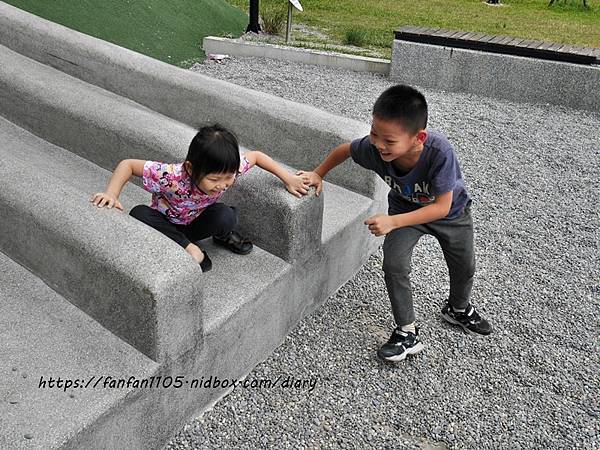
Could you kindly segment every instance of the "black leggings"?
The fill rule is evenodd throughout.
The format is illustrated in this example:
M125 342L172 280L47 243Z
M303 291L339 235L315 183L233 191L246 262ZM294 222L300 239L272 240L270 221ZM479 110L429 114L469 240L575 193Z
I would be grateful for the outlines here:
M211 236L224 237L228 235L234 228L237 222L237 215L235 207L231 207L221 203L217 203L207 207L194 221L187 225L175 224L169 221L165 215L159 211L145 205L138 205L131 209L129 214L133 217L159 231L185 248L191 243L204 239Z

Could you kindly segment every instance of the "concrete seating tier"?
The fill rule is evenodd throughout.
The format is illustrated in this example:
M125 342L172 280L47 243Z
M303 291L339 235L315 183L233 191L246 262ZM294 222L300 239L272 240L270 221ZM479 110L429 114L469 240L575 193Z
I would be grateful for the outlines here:
M379 179L348 164L337 169L320 197L293 198L276 178L257 167L243 177L227 192L225 200L241 211L239 228L256 242L254 252L245 256L234 255L208 241L201 242L213 258L214 269L206 274L177 244L126 214L136 203L148 204L151 196L136 183L127 184L120 198L126 211L99 209L88 203L91 194L103 190L117 162L126 158L181 161L197 126L218 121L236 131L246 149L261 149L292 170L314 167L333 146L367 133L368 125L192 73L59 26L0 2L0 171L5 187L0 192L0 328L2 337L0 379L0 448L160 448L182 424L227 394L227 389L39 389L40 376L85 379L99 375L121 378L169 377L239 379L270 354L302 317L315 309L358 270L381 241L371 237L362 223L366 216L384 210L386 187Z

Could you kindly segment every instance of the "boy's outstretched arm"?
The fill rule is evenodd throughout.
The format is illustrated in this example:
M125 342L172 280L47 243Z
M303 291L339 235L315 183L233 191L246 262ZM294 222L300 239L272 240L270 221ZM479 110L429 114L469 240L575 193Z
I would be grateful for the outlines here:
M257 165L263 169L268 171L282 180L286 188L289 192L297 197L301 197L308 194L309 184L301 177L290 173L284 168L270 157L262 152L258 151L251 151L243 154L251 165Z
M422 207L414 211L395 215L377 214L365 220L365 225L367 225L371 233L377 236L383 236L398 228L409 226L418 225L435 221L447 216L452 204L453 192L449 192L438 195L433 203Z
M145 160L127 159L120 162L115 169L112 175L105 192L101 192L94 194L90 200L95 206L102 207L112 208L113 206L117 209L122 211L123 207L118 200L118 198L124 185L130 178L133 174L139 177L142 177Z
M301 175L309 184L309 186L316 186L316 196L320 195L322 188L322 181L329 171L343 162L350 157L350 143L344 143L333 149L323 162L311 172L302 171L298 171L296 175Z

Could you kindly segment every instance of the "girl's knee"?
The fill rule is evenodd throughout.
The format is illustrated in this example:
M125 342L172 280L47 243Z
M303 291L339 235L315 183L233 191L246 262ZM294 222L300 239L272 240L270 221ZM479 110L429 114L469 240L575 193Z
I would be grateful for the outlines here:
M215 220L218 228L224 231L232 231L237 224L237 215L234 209L228 206L224 205L217 210L219 211L215 215Z
M146 205L137 205L130 210L129 215L144 223L148 223L154 211L153 209Z
M145 205L137 205L130 210L129 215L130 215L135 218L138 219L143 215Z

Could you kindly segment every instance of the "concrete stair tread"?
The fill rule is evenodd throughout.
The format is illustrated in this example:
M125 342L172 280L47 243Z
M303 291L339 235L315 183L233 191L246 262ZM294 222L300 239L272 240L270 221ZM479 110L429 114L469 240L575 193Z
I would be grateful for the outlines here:
M132 158L144 153L144 143L150 142L154 144L156 159L168 159L170 155L162 149L176 149L183 158L189 143L195 132L194 128L163 115L129 99L40 63L0 45L0 60L4 61L0 74L0 86L5 85L10 88L4 95L0 88L0 97L5 104L12 104L11 108L4 108L4 114L13 114L5 117L51 142L67 149L64 140L68 134L56 127L54 120L60 121L61 117L53 118L57 111L67 111L70 118L79 123L88 122L95 129L104 131L104 137L112 140L113 145L123 147ZM112 167L115 163L109 154L95 152L92 145L87 145L89 137L82 132L78 142L69 141L78 148L67 148L77 153L86 152L80 155L105 168ZM24 115L29 103L35 103L38 110L47 114L48 120L42 121L34 114ZM120 130L120 136L111 136L112 130Z
M325 243L335 236L337 232L359 218L367 219L367 212L373 204L373 200L360 194L354 192L337 185L325 181L323 187L324 212L323 216L322 243Z
M111 172L102 168L91 162L77 155L57 146L47 142L7 120L0 116L0 140L4 145L5 151L10 152L10 157L31 165L31 173L41 170L52 175L57 185L69 185L79 189L84 199L90 198L94 193L104 191L110 178ZM138 203L149 203L151 194L132 183L126 183L120 198L126 212Z
M214 332L241 308L245 306L291 269L291 265L256 246L249 255L237 255L222 247L215 245L211 239L206 239L201 242L201 247L206 250L213 262L213 269L202 276L207 280L204 284L204 324L206 333Z
M146 378L156 373L158 365L110 332L51 289L39 279L0 252L0 362L0 378L2 382L0 389L0 448L54 448L76 435L112 408L145 394L142 390L134 393L132 389L120 389L82 388L78 389L38 388L40 377L89 380L93 376L109 375L116 378ZM32 434L32 439L25 438L24 434Z

